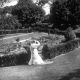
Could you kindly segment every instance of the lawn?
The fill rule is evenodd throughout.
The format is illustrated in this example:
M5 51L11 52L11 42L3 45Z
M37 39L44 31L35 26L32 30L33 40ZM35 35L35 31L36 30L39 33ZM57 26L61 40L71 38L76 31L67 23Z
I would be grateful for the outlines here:
M30 66L24 65L18 66L6 67L0 68L0 73L1 71L0 76L0 80L80 80L80 49L76 49L76 50L70 52L64 55L59 56L54 58L54 62L51 64L45 65L41 65L35 66L37 65Z
M42 49L45 43L46 44L49 46L53 46L57 45L62 41L60 40L64 38L60 38L62 37L55 34L51 35L53 34L48 35L47 33L43 33L33 32L35 33L21 34L11 34L7 35L1 39L2 43L1 41L0 48L0 67L9 66L18 65L22 64L21 65L25 63L26 64L28 64L28 62L30 58L30 48L29 49L30 45L28 45L28 43L30 40L26 40L27 39L32 38L30 39L32 40L36 39L40 41L41 45L38 50L39 50L39 53L42 53ZM23 46L24 50L20 49L17 48L18 43L14 43L17 41L14 41L18 38L19 38L21 42L21 44L19 45ZM25 52L26 49L27 52ZM21 62L22 63L19 62L20 60ZM24 41L25 39L26 41ZM22 57L23 55L23 59ZM27 57L28 55L29 57ZM20 59L21 57L21 61Z
M80 80L80 49L78 48L76 49L75 47L75 49L71 51L66 54L63 54L59 55L52 59L54 62L52 64L42 65L35 65L29 66L25 64L26 65L19 65L21 66L17 65L8 67L1 67L0 70L1 74L0 72L0 80ZM61 41L61 37L59 37L56 39L55 35L51 35L48 37L47 38L48 34L44 33L45 34L41 33L28 33L30 34L25 34L23 37L22 35L18 36L17 35L15 36L10 36L10 37L8 36L3 38L3 42L5 42L0 44L2 44L1 47L1 49L3 44L5 46L3 47L7 47L7 45L9 45L11 43L11 45L14 45L10 42L14 41L15 39L15 38L19 37L21 40L26 39L32 37L34 40L34 38L38 39L41 43L42 45L45 44L50 44L50 45L47 46L51 46L51 44L52 42L54 45L56 41L57 42L56 46L62 45L62 47L66 45L66 44L70 44L72 47L72 43L75 41L69 42L63 45L60 41ZM75 44L76 45L78 45L78 43L76 43L77 39L75 42ZM53 47L55 48L55 44L54 46L52 44L52 48ZM3 48L5 49L7 48ZM79 40L78 41L79 43Z
M19 41L24 40L25 40L30 38L39 40L41 43L41 45L46 44L50 46L53 46L59 44L59 42L62 42L60 41L64 39L63 36L59 36L54 34L53 36L53 34L47 35L49 34L45 33L31 32L33 33L29 33L25 34L27 33L23 34L24 33L20 34L22 33L14 34L9 34L0 39L0 52L3 52L9 48L14 48L15 44L16 43L13 43L17 37L18 38L21 40Z

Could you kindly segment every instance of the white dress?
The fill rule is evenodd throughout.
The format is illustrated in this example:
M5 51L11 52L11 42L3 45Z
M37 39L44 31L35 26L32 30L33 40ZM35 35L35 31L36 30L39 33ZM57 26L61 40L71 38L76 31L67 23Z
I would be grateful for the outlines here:
M29 65L35 64L33 65L44 64L49 64L53 62L47 62L43 61L43 60L39 54L38 55L38 50L37 49L39 45L40 47L40 44L37 40L37 44L36 42L31 44L31 58L29 62Z
M31 49L30 47L31 51L31 58L29 62L29 65L36 64L44 64L44 62L39 54L38 55L38 50L37 49L39 45L40 47L40 42L35 40L34 43L31 43Z
M33 51L33 64L44 64L44 62L41 57L38 53L38 51L39 50L35 49Z

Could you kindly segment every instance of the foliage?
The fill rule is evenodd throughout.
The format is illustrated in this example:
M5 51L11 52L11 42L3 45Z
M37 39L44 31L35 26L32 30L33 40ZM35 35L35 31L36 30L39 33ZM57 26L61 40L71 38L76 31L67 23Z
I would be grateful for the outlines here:
M39 7L32 3L31 0L23 0L25 1L20 0L19 4L15 6L12 10L12 14L17 16L19 20L19 21L22 25L23 26L27 27L32 25L32 24L37 22L40 21L44 14L44 11Z
M62 54L65 54L79 47L80 45L80 39L75 39L77 40L72 40L66 43L58 45L53 47L54 46L50 47L49 47L45 45L44 46L42 50L42 54L45 59L50 59Z
M3 56L0 56L0 67L12 66L19 65L28 65L28 62L29 64L31 54L30 49L29 47L25 47L26 51L26 52L20 50L15 52L16 51L12 52L8 52L10 53L7 52L6 54L3 54ZM21 51L21 52L20 53L20 51Z
M67 28L65 36L66 41L73 40L76 38L75 32L73 31L71 27L70 27L68 28Z
M44 45L42 51L43 60L44 59L50 59L50 55L48 46L46 45Z
M0 29L22 29L30 27L35 27L37 23L38 26L39 22L42 26L42 22L44 19L44 15L45 13L40 6L38 6L31 1L33 0L19 0L19 3L15 6L6 7L1 9L0 10ZM12 15L13 16L7 17L6 18L6 13L8 13Z
M1 15L0 22L0 29L15 29L20 26L21 26L21 25L18 20L15 16L10 16L8 17L4 15L2 17Z
M54 24L54 25L53 29L55 27L61 29L66 29L71 26L74 30L76 28L75 24L76 25L80 24L80 4L79 0L68 0L66 1L62 3L61 3L58 1L54 2L52 5L51 9L50 22Z
M70 40L74 40L76 37L76 35L74 31L71 27L69 27L64 31L60 30L55 28L54 31L56 34L61 35L59 34L64 35L65 39L65 42Z

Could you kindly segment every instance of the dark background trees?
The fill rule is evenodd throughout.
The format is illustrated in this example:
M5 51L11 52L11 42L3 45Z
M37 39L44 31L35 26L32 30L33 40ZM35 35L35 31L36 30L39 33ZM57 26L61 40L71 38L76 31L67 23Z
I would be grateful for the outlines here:
M1 22L4 21L3 22L8 23L8 27L13 25L13 23L17 24L17 26L14 25L14 28L18 29L17 28L23 29L21 28L38 27L42 28L44 27L45 29L52 28L52 29L57 28L61 30L65 30L69 27L72 27L72 29L76 29L78 27L75 25L79 25L80 23L80 1L78 0L72 0L58 1L58 0L54 2L53 3L51 6L51 11L50 15L45 16L44 17L45 13L42 9L42 6L39 5L43 4L43 5L49 1L50 0L43 0L43 1L41 0L39 4L37 5L32 2L32 0L19 0L19 2L16 6L6 7L4 9L0 9L0 17L2 17L2 15L6 15L4 14L9 13L13 16L9 17L4 18L6 19L3 18L4 19L0 18L2 20L2 21L1 20L0 22L3 23ZM1 27L2 24L0 24ZM6 30L6 27L5 28Z
M18 20L15 16L9 16L9 17L5 15L2 15L0 19L0 30L3 29L7 29L11 30L18 29L21 25Z
M58 1L57 1L52 4L51 11L50 19L50 23L53 23L54 24L53 28L57 28L63 30L67 29L68 27L72 27L74 29L77 27L75 26L80 24L80 1L78 0L68 0L66 1L62 3L61 3Z
M9 7L6 7L2 9L0 9L0 16L3 18L0 18L1 19L0 22L0 28L2 28L2 30L4 26L4 30L5 29L11 29L12 27L15 29L21 28L19 29L26 28L33 27L32 24L36 24L41 21L42 21L45 13L40 6L38 6L31 1L33 0L19 0L19 3L17 5ZM5 17L6 13L8 13L12 15L11 17L6 17L6 15ZM6 24L8 25L5 25ZM13 26L14 24L14 27Z
M13 8L11 13L13 14L11 15L16 15L17 16L19 21L22 25L22 28L24 25L26 29L28 27L35 23L36 25L36 22L42 21L41 20L44 15L44 11L40 8L42 7L37 6L30 1L32 0L26 0L22 1L20 0L19 4L14 7Z

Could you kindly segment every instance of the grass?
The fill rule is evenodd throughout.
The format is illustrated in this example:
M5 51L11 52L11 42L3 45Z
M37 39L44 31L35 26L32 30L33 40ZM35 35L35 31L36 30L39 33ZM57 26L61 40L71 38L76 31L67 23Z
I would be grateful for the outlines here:
M30 66L26 66L21 64L20 66L16 66L6 67L0 68L0 79L2 80L6 80L4 79L9 80L80 80L80 54L79 56L80 52L79 54L80 50L78 49L79 50L74 50L79 47L80 43L80 39L75 39L77 40L73 40L63 44L57 44L59 45L48 47L50 46L46 46L46 48L47 49L43 50L45 55L45 52L47 56L47 51L50 56L50 58L54 58L56 56L62 54L66 54L63 56L61 56L55 59L53 64L46 65L42 65L34 66L36 65L32 66L34 65ZM20 56L13 57L16 55L12 56L11 57L10 55L8 59L12 59L10 58L12 57L14 61L15 59L15 62L13 61L11 62L13 63L20 62L21 58L22 59L21 55L22 57L22 53ZM23 59L25 56L26 55L23 55ZM5 66L6 64L8 62L5 62ZM17 63L19 64L21 63ZM10 63L9 65L11 65ZM68 53L69 52L71 53Z
M51 34L51 35L50 37L47 33L43 33L33 32L35 33L21 34L13 34L9 35L11 34L6 35L6 37L5 37L1 40L0 41L0 52L4 52L8 50L8 49L12 50L10 49L14 50L16 48L16 44L14 43L13 43L17 37L17 35L19 39L22 40L30 38L39 40L41 42L41 46L42 45L46 44L50 46L56 45L57 42L59 45L60 39L60 38L57 34L56 36ZM8 37L10 37L12 38L5 39L3 39ZM13 36L11 36L11 35L12 35ZM14 36L15 36L15 37L14 38ZM52 43L53 43L53 44L52 45Z
M15 40L15 37L9 38L7 40L3 39L3 42L5 42L2 44L0 45L0 53L1 55L5 55L2 58L0 57L2 62L3 61L3 63L1 62L1 66L11 66L11 65L15 65L16 64L16 65L19 65L15 61L18 61L19 59L17 59L18 57L23 58L20 55L22 55L22 54L25 55L24 57L25 58L26 55L25 54L27 53L23 54L23 52L21 54L19 54L20 52L18 53L18 51L17 52L14 52L16 49L17 48L17 43L13 43L13 41L12 41L14 39ZM20 36L19 38L22 39L24 38L25 39L29 38L30 36L32 39L36 39L39 40L41 42L41 46L44 45L46 43L46 44L51 44L52 42L55 43L56 40L58 40L59 43L59 40L60 40L59 36L57 35L57 36L53 35L50 36L45 33L34 33L34 34L33 33L25 34L24 36ZM23 46L25 46L27 52L27 48L26 47L27 47L27 45L25 41ZM9 62L9 61L12 61L12 64L11 64L11 62ZM30 52L28 52L28 54L30 54ZM10 42L7 42L7 41L10 41ZM14 53L12 53L12 50ZM9 59L9 61L7 59ZM6 61L8 61L7 63ZM19 54L19 57L18 54ZM17 54L15 55L15 54ZM14 63L16 63L14 64ZM43 34L43 35L42 34ZM26 45L25 44L26 44ZM51 45L50 45L51 46ZM12 59L12 60L11 60ZM6 60L6 61L5 61ZM18 62L19 63L19 62Z
M9 52L9 50L12 51L16 49L17 48L17 44L15 43L11 43L7 44L4 44L0 45L0 51L1 53L5 53L5 54Z
M35 65L29 66L25 65L15 66L6 67L0 68L0 73L1 71L0 75L0 79L2 80L6 80L4 79L9 80L77 80L77 79L80 80L79 76L80 74L80 52L79 54L80 50L79 49L74 51L73 51L68 54L67 54L63 56L58 57L56 60L54 60L53 64L43 65ZM77 54L76 56L73 54L76 54L75 52L77 52ZM74 77L75 79L73 79ZM75 57L72 57L73 56Z
M80 80L80 69L77 69L73 71L74 72L68 73L67 75L60 77L62 78L58 80Z
M80 44L80 39L73 40L66 43L62 43L60 42L64 39L63 36L58 35L60 36L56 35L45 35L45 36L41 34L43 33L38 34L40 33L37 34L35 33L33 34L29 34L28 36L28 34L24 36L19 37L22 38L27 38L32 37L32 39L36 39L40 41L41 42L41 46L43 46L41 49L43 50L39 53L41 53L43 57L43 59L51 59L59 55L68 53L69 52L75 49L76 48L78 48ZM0 47L1 54L4 54L2 53L7 54L11 52L9 51L14 51L16 49L17 45L16 43L10 42L11 43L2 44ZM10 39L12 38L9 39L11 40L14 38ZM24 46L26 47L28 45ZM25 44L27 43L23 43Z

